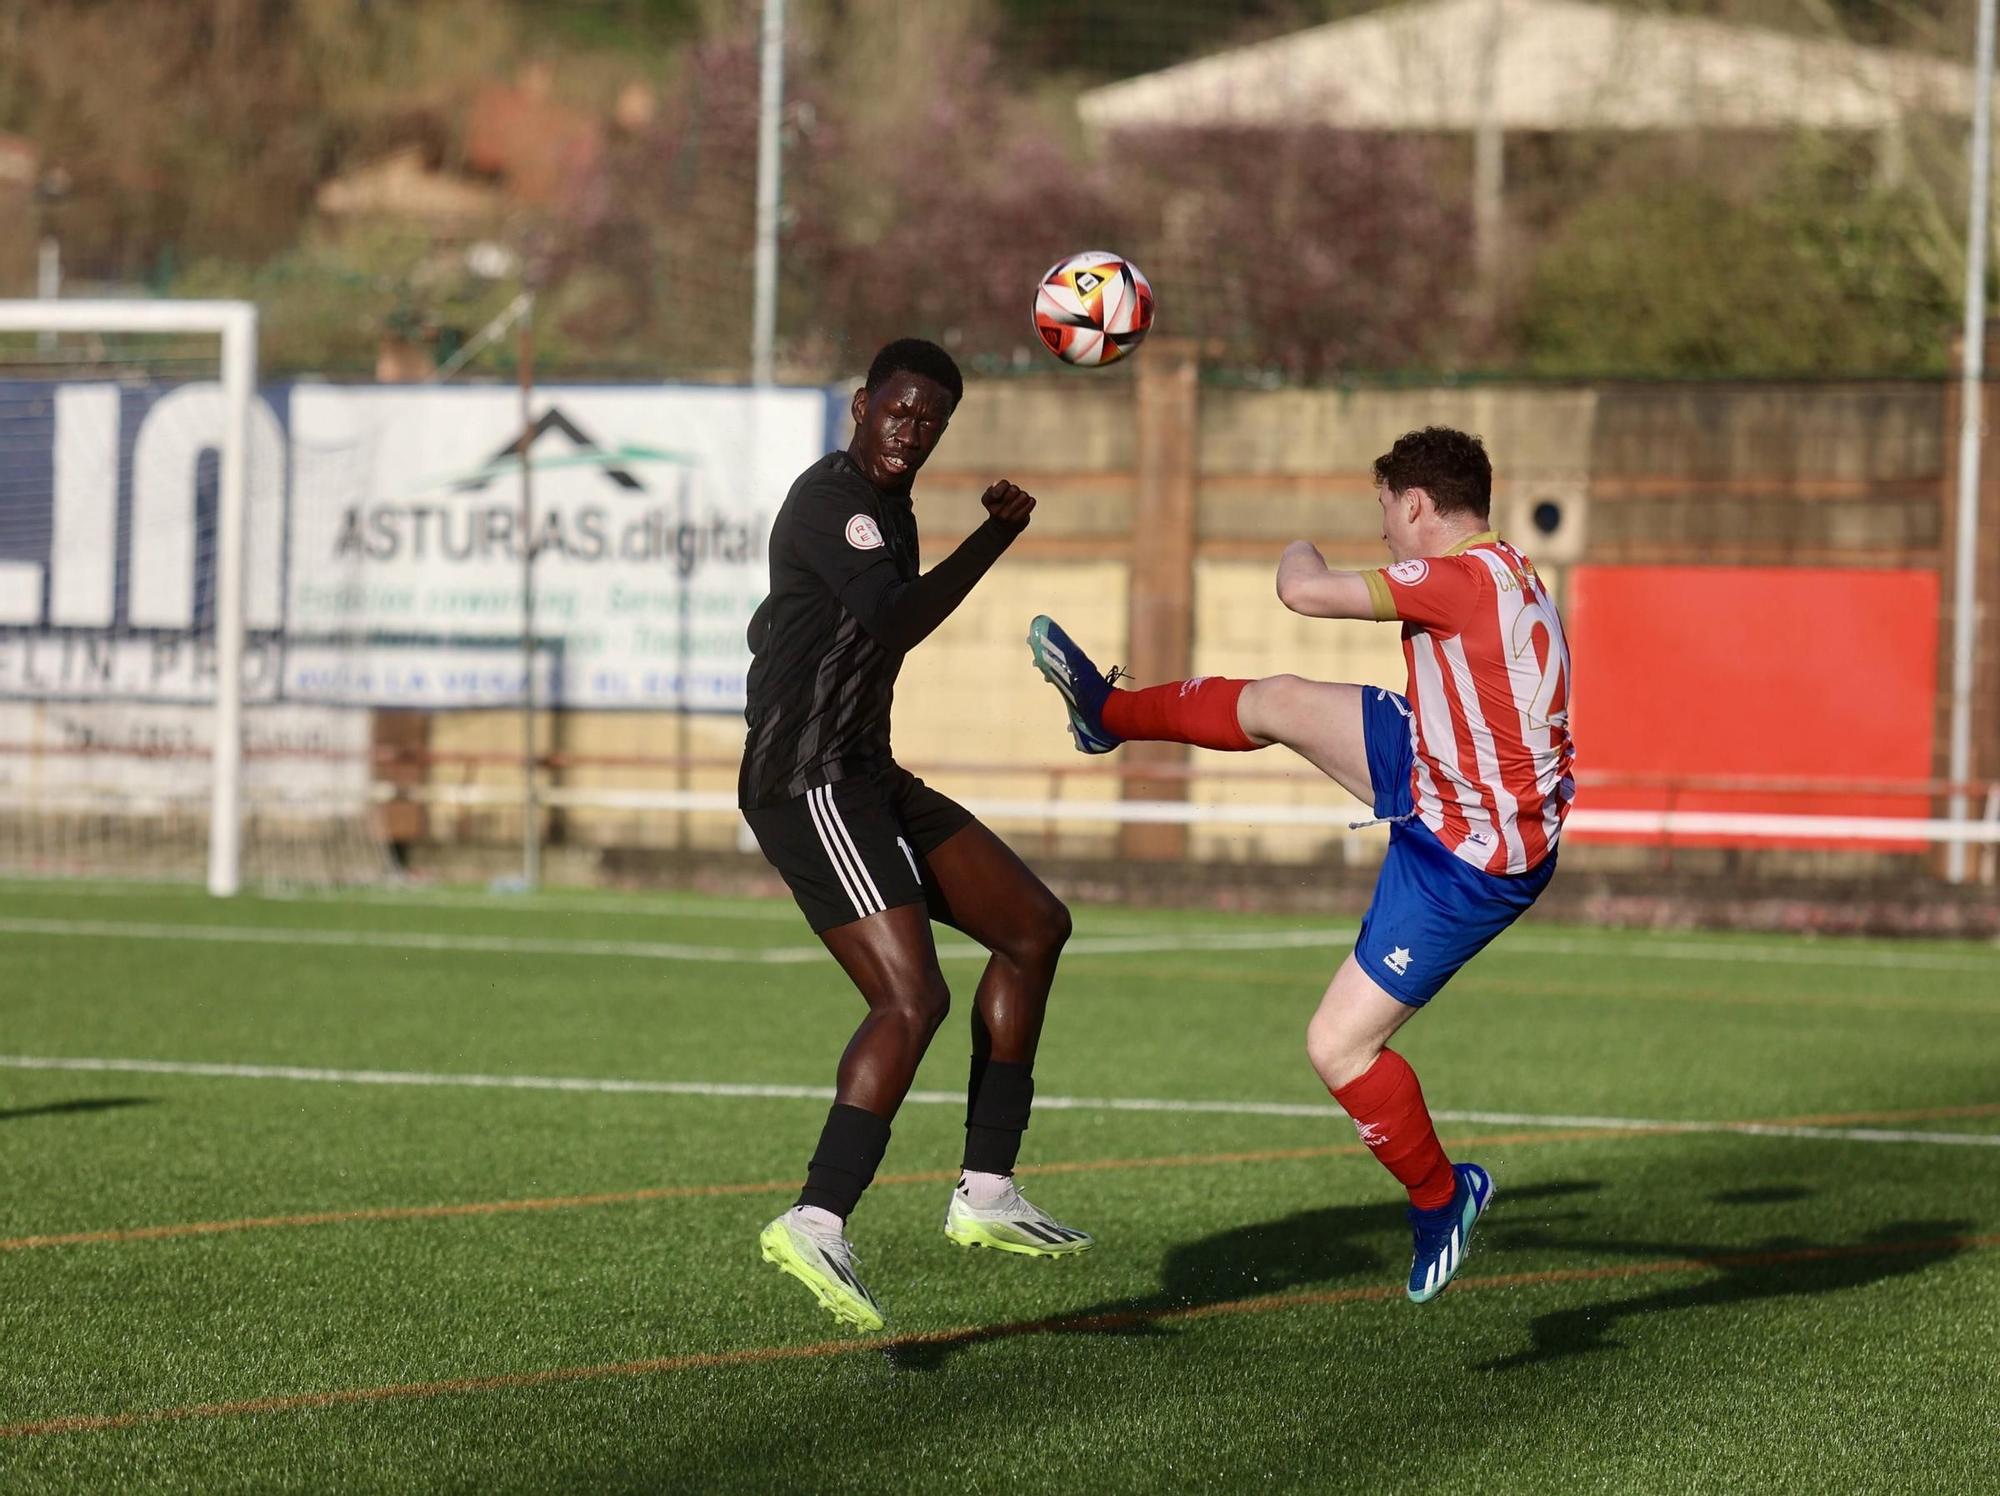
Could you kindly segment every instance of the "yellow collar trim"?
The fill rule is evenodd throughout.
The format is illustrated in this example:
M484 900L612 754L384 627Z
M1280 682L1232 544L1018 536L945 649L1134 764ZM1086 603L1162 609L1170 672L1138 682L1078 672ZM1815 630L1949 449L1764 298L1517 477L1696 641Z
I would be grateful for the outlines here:
M1459 555L1473 547L1481 544L1497 542L1499 538L1497 531L1490 530L1467 537L1449 549L1445 554L1449 556Z

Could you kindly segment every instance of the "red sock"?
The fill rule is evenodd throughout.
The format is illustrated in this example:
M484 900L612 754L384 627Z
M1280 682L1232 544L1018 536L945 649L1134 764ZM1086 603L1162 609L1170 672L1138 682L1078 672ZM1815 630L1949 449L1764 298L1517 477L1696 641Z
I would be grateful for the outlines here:
M1438 1209L1450 1203L1457 1184L1451 1164L1439 1143L1415 1072L1396 1051L1384 1049L1368 1071L1331 1094L1355 1123L1360 1139L1408 1191L1412 1205L1420 1209Z
M1250 681L1217 677L1200 677L1133 691L1112 691L1103 711L1104 726L1124 740L1180 742L1224 751L1249 751L1262 746L1247 736L1237 722L1237 702Z

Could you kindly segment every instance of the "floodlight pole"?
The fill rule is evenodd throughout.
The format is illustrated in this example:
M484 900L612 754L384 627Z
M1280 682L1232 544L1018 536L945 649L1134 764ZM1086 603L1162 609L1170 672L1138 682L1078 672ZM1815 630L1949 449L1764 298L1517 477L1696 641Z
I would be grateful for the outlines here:
M780 137L784 76L785 0L764 0L763 12L754 270L752 380L758 387L774 384L774 350L777 291L781 164Z
M535 430L532 408L535 294L531 289L520 298L517 337L519 406L522 561L522 655L523 675L521 720L522 742L522 884L527 892L539 887L541 868L541 845L537 780L535 592L534 566L536 557L532 469L532 452Z
M1949 735L1949 819L1964 822L1969 814L1968 782L1971 774L1972 704L1976 642L1976 564L1984 406L1983 393L1991 151L1991 126L1996 0L1978 0L1976 76L1972 129L1960 400L1960 429L1954 570L1951 711ZM1947 849L1947 878L1954 883L1964 882L1969 867L1965 843L1954 840Z

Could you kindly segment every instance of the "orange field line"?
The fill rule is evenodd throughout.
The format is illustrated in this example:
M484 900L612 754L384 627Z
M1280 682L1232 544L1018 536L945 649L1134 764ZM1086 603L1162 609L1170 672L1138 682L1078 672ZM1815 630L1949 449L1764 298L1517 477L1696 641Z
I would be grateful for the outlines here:
M725 1196L789 1193L798 1187L795 1180L644 1188L630 1191L420 1206L380 1207L38 1235L0 1240L0 1252L158 1240L265 1229L309 1227L349 1223L470 1217ZM1220 1153L1055 1162L1020 1166L1022 1175L1079 1173L1154 1168L1180 1168L1317 1159L1366 1153L1359 1143ZM1495 1146L1620 1134L1608 1130L1585 1134L1564 1130L1493 1135L1461 1140L1468 1146ZM958 1169L879 1175L875 1185L955 1183Z
M185 1405L104 1415L72 1415L0 1426L0 1439L109 1431L165 1422L261 1415L610 1379L661 1375L691 1370L720 1369L906 1348L965 1345L1033 1335L1119 1328L1142 1323L1190 1321L1393 1299L1404 1291L1392 1283L1297 1294L1270 1295L1195 1306L1142 1306L1095 1315L1050 1318L888 1336L660 1357L631 1361ZM1975 1250L2000 1246L2000 1234L1672 1258L1591 1268L1559 1269L1459 1279L1454 1292L1603 1281L1725 1268L1760 1268L1812 1261L1900 1255L1913 1252Z
M499 1215L688 1199L783 1193L796 1188L795 1180L643 1188L629 1191L402 1207L378 1207L36 1235L0 1240L0 1252L162 1240L255 1230ZM1050 1162L1020 1166L1023 1175L1085 1173L1322 1159L1367 1153L1359 1143L1200 1154ZM1913 1121L2000 1115L2000 1102L1762 1119L1746 1125L1806 1126ZM1512 1146L1677 1133L1676 1127L1635 1125L1627 1128L1562 1129L1450 1138L1456 1147ZM934 1170L877 1176L877 1185L936 1184L956 1181L957 1170Z

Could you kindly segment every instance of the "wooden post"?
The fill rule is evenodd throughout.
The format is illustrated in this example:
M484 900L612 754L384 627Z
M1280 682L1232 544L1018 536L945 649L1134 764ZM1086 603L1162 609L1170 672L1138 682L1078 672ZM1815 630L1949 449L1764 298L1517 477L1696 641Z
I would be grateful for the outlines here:
M431 742L432 716L426 711L377 709L371 712L372 775L377 783L392 787L392 798L373 806L373 832L386 845L398 867L407 867L412 846L428 838L430 829L426 805L407 792L424 786L431 778L428 756Z
M370 712L371 776L375 783L391 786L391 798L372 807L372 833L385 844L398 867L407 866L412 847L429 839L432 831L426 802L409 794L430 783L432 773L428 755L432 740L432 717L429 711L374 708ZM378 383L424 383L437 371L431 348L385 331L379 341L375 377Z
M1130 670L1140 684L1149 685L1186 677L1191 673L1197 468L1198 354L1194 341L1166 339L1150 341L1136 361L1137 465L1128 620ZM1185 800L1186 780L1147 772L1188 763L1188 749L1179 744L1139 743L1120 750L1122 797L1127 800ZM1187 854L1187 826L1175 824L1126 824L1121 828L1120 853L1129 860L1179 860Z

